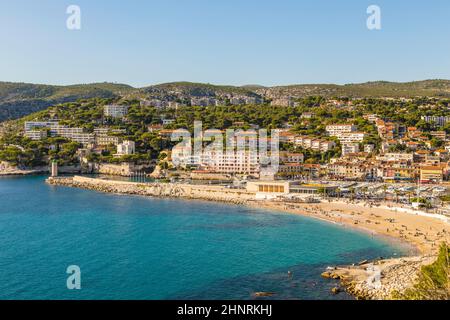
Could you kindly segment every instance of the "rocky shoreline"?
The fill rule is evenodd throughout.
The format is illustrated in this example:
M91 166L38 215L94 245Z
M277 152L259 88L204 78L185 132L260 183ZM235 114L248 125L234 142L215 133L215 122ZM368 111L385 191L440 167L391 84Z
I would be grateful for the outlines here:
M13 170L9 171L0 171L0 177L5 176L22 176L35 175L44 174L48 173L48 171L42 170Z
M393 259L380 260L368 262L364 262L354 266L335 267L322 273L322 277L330 279L340 280L340 288L336 288L334 293L338 293L341 289L346 291L359 300L386 300L397 299L396 294L402 294L408 289L412 287L417 279L419 272L422 266L433 262L435 258L434 254L429 256L424 256L408 257Z
M357 265L334 267L324 272L322 276L326 278L339 279L341 288L333 288L333 294L345 290L357 299L393 299L393 292L401 293L413 285L421 266L431 263L435 257L434 253L429 252L424 255L409 257L362 262ZM239 189L230 189L220 186L179 184L175 183L142 183L91 178L77 176L73 177L63 177L49 178L45 181L51 185L67 186L109 193L136 195L169 198L179 198L205 200L274 209L289 212L291 210L285 210L278 204L261 204L254 202L255 194ZM377 286L368 281L372 275L378 274L381 286ZM333 220L325 217L325 219L333 222Z

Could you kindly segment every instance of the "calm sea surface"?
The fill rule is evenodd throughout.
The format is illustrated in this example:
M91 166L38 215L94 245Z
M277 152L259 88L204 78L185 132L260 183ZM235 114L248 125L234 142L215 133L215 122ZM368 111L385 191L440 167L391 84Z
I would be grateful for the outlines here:
M321 279L320 274L328 265L352 263L365 259L404 253L405 249L381 239L349 229L304 217L237 206L197 201L167 200L99 193L91 191L45 185L43 176L0 178L0 299L251 299L254 292L261 291L276 292L272 299L350 299L346 294L333 295L329 292L336 282ZM78 265L81 270L81 290L68 290L66 268L71 265ZM288 278L288 269L294 275Z

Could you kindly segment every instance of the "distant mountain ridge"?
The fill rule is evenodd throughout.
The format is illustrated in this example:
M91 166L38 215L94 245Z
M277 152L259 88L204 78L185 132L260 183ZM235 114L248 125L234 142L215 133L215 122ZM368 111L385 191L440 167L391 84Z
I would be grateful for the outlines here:
M155 88L162 90L169 91L176 91L185 94L197 97L202 96L215 96L221 94L240 94L244 95L255 96L255 92L244 87L231 86L225 85L217 85L200 83L184 82L174 82L170 83L159 84L139 89L141 91L146 91Z
M274 97L285 96L297 97L312 96L318 95L328 97L338 96L355 97L411 97L423 96L432 97L450 97L450 80L444 80L439 79L435 80L427 80L401 83L399 82L377 81L355 84L335 85L337 84L306 84L282 86L278 86L267 88L256 89L255 92L262 94L270 98Z
M62 86L22 83L0 82L0 121L18 118L43 109L55 104L73 101L85 98L138 98L150 96L164 97L179 94L189 97L210 97L228 95L232 95L252 97L263 97L269 99L284 97L300 98L307 96L315 96L319 95L327 97L341 96L352 97L410 97L419 96L450 97L450 80L436 79L401 83L384 81L377 81L355 84L338 85L334 84L305 84L269 87L254 85L234 86L187 82L175 82L153 85L141 88L135 88L126 84L110 83L97 83Z

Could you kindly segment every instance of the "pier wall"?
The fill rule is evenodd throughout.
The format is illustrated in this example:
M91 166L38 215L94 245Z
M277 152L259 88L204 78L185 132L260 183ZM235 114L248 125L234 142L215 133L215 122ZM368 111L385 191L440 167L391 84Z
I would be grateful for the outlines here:
M88 189L102 192L162 197L198 199L227 202L241 204L255 199L255 193L248 192L243 189L231 189L220 186L180 184L168 183L145 183L122 181L109 180L79 176L72 177L51 177L47 179L47 183L54 185L58 185Z

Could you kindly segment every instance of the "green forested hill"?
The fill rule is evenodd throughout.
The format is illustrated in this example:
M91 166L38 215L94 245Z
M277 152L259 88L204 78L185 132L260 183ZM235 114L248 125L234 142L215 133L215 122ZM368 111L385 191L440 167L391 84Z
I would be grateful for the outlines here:
M395 82L379 81L356 84L337 85L335 84L310 84L282 86L256 89L257 92L262 93L270 97L277 96L287 95L295 97L316 96L334 97L335 96L339 97L343 96L350 97L414 97L422 96L433 97L450 97L450 80L425 80L421 81L399 83Z
M200 83L184 82L174 82L168 83L160 84L140 89L143 91L157 89L165 91L176 91L185 94L193 96L214 96L224 94L234 94L239 95L256 96L255 92L251 90L244 87L221 85L217 85Z
M217 85L200 83L184 82L176 82L160 84L141 88L134 88L125 84L105 83L100 83L64 86L57 86L22 83L0 82L0 122L9 119L15 119L59 103L72 102L82 98L110 98L115 97L136 98L154 96L162 99L176 95L180 95L184 97L213 96L227 95L262 96L268 98L285 97L289 96L299 98L311 96L338 97L344 96L349 97L416 97L420 96L435 97L450 97L450 80L425 80L420 81L401 83L382 81L343 85L329 84L311 84L265 87L256 85L238 86Z
M60 86L20 83L0 82L0 121L18 118L23 116L46 108L55 104L73 101L82 98L91 98L95 97L108 98L122 95L134 89L127 85L108 83L101 83L80 85Z

